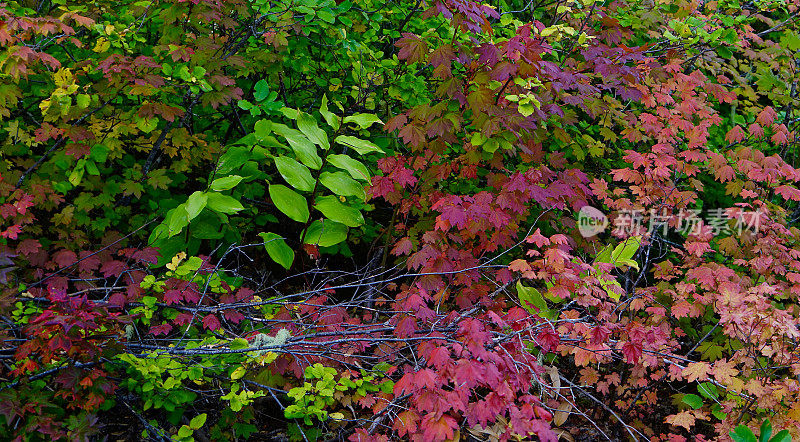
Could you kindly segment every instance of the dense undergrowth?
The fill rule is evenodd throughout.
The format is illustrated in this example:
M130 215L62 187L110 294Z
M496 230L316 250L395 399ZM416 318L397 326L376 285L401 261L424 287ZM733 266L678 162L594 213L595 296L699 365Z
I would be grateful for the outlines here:
M800 332L800 205L797 128L799 34L797 1L475 1L281 0L106 1L27 0L0 2L0 339L0 438L11 440L422 440L726 440L769 440L800 436Z

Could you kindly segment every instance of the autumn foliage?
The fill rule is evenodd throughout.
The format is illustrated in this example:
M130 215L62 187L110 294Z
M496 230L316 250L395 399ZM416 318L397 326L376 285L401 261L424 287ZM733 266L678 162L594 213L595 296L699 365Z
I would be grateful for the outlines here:
M800 435L800 175L797 138L800 31L797 0L615 1L328 0L24 1L0 4L0 440L418 440L746 440L745 431L781 442Z

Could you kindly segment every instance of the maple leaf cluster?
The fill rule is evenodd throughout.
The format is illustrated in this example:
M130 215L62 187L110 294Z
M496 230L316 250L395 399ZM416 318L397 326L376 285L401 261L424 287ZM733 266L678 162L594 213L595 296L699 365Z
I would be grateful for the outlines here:
M0 5L0 150L0 317L0 437L21 440L115 437L118 428L130 438L256 438L447 441L464 438L557 440L589 433L612 440L719 440L741 425L756 429L764 418L800 437L800 329L800 171L798 163L797 52L800 48L799 1L759 2L735 9L726 2L566 2L492 6L471 0L319 2L267 6L239 0L198 0L118 5L103 1L34 10L13 2ZM604 213L606 226L589 236L581 223L587 212Z

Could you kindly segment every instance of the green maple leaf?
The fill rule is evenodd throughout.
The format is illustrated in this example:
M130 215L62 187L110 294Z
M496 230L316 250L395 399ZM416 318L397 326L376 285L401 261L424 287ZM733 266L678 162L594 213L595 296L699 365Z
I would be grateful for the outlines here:
M172 179L166 176L167 170L165 169L160 169L154 171L150 173L147 180L148 184L154 188L159 189L168 189L168 185L172 182Z

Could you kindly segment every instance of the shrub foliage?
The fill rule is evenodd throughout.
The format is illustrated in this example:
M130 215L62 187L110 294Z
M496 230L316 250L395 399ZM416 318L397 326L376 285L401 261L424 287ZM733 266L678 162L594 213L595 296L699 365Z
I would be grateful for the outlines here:
M11 440L87 440L117 438L166 440L317 439L446 441L473 438L481 440L652 440L769 439L774 425L781 440L800 435L800 331L800 203L798 140L798 0L555 0L413 0L161 0L113 1L19 0L0 3L0 438Z

